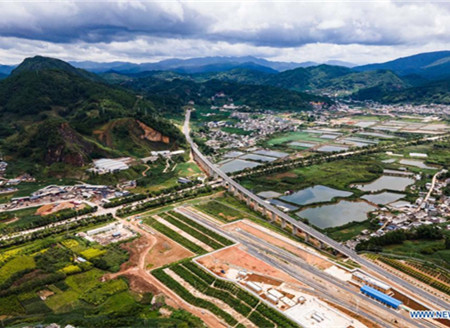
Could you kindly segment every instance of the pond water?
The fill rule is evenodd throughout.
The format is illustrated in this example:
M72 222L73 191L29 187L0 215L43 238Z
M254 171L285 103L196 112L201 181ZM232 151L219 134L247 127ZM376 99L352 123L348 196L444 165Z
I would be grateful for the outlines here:
M320 228L326 228L340 226L353 221L361 222L367 219L367 214L377 208L365 202L340 201L339 203L330 205L324 205L312 208L308 208L296 213L297 216L308 219L310 223Z
M263 162L271 162L276 160L278 158L272 157L264 156L256 154L247 154L242 156L241 155L240 159L251 160Z
M289 154L284 152L269 150L257 150L259 151L255 151L254 154L263 155L272 157L281 158L288 156Z
M246 168L252 168L260 165L260 163L242 160L240 159L234 159L236 160L229 161L225 163L220 166L221 170L225 172L225 173L229 173L238 171L242 170Z
M405 194L394 193L390 192L381 192L383 193L375 194L365 195L361 197L361 198L366 200L375 204L379 204L384 205L394 202L405 196Z
M418 168L429 169L437 169L437 168L430 166L429 166L422 161L415 160L401 159L400 162L401 164L418 167Z
M299 207L283 202L277 199L272 199L269 201L271 205L277 206L281 206L288 209L288 211L294 211L299 209Z
M338 146L325 145L317 149L320 152L335 152L344 151L348 149L348 147Z
M325 186L321 185L315 186L300 190L290 195L280 197L280 199L296 204L301 205L305 205L320 202L327 202L331 200L336 197L348 197L352 195L352 192L345 191L339 190Z
M414 183L414 179L408 177L404 177L388 176L384 175L376 180L370 183L358 185L357 188L363 191L373 192L385 189L387 190L404 191L406 187Z

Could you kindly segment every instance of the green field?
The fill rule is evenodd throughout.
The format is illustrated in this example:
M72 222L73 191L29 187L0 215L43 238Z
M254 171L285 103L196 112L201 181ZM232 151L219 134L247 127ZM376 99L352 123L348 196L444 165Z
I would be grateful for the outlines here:
M319 138L316 134L312 134L305 132L290 132L285 134L284 134L270 139L266 142L268 146L275 146L283 144L288 142L295 141L301 141L310 142L321 143L328 142L330 141L325 139Z
M70 323L82 327L177 327L182 328L203 326L197 318L182 310L173 311L173 315L162 315L159 310L163 307L170 311L174 310L166 305L162 297L154 305L150 305L153 295L146 292L138 293L130 290L128 280L120 278L113 280L102 282L102 277L109 272L117 271L120 265L128 259L128 253L116 245L102 246L75 236L75 232L45 238L26 243L20 246L1 249L0 264L0 316L2 320L2 327L33 325L40 323L47 324L54 322L63 326ZM74 262L74 258L81 255L92 258L88 262L78 263ZM40 294L46 294L46 299L41 301Z
M319 184L343 190L349 190L356 193L360 191L348 188L350 184L360 182L367 182L377 179L382 173L382 165L378 161L364 156L364 158L341 160L305 167L296 168L286 172L277 173L256 177L249 177L241 179L241 184L247 188L257 192L271 190L281 192L288 190L297 190Z

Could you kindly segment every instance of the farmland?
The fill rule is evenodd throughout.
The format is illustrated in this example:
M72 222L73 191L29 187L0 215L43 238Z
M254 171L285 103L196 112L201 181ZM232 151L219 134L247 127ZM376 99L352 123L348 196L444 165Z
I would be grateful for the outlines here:
M239 327L275 327L275 325L283 327L298 327L296 324L285 317L275 310L261 302L258 298L245 291L233 283L218 279L198 266L191 262L186 262L172 265L167 268L162 268L152 271L153 275L165 284L188 302L194 305L210 311L223 319L227 324ZM230 313L234 313L233 317ZM226 309L226 312L221 309Z
M26 322L34 322L68 324L87 327L110 326L155 326L161 324L177 327L183 322L187 322L196 327L202 326L196 317L182 310L174 310L160 301L150 308L149 303L154 296L151 292L132 290L129 281L124 278L103 281L104 276L119 270L120 266L128 260L128 250L113 244L104 247L75 236L74 231L64 234L51 236L1 250L0 267L0 279L2 283L0 295L0 316L3 321L2 326L11 326ZM161 307L165 307L169 314L162 317L159 311ZM83 262L77 259L84 258Z

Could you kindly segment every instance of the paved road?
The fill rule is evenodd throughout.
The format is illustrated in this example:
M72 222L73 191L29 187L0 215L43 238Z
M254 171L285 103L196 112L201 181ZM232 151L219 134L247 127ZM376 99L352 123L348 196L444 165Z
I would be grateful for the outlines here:
M327 245L356 262L386 278L396 284L410 291L412 295L417 295L427 300L431 303L436 305L436 310L449 310L449 304L436 296L432 295L421 289L386 271L382 268L366 259L360 256L354 251L341 244L302 222L292 218L288 215L277 208L269 204L242 186L217 167L207 158L201 153L197 146L190 137L189 131L190 109L186 113L185 121L183 130L187 140L191 147L192 152L217 176L223 179L225 183L239 191L240 193L260 206L266 208L269 212L274 213L283 220L298 228L300 230L306 233L315 239ZM426 140L438 140L440 137L431 137Z

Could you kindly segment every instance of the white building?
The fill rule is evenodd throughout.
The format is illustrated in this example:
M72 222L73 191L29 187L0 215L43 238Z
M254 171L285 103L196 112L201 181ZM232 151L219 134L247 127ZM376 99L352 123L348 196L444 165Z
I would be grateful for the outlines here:
M129 167L128 165L118 160L110 159L100 159L94 161L94 166L96 170L100 173L113 173L124 170L128 169Z

